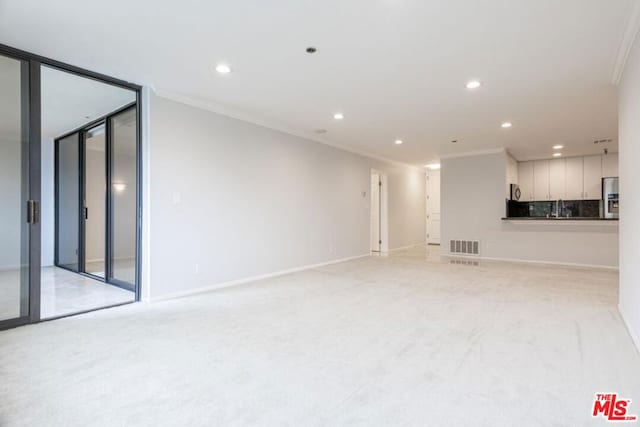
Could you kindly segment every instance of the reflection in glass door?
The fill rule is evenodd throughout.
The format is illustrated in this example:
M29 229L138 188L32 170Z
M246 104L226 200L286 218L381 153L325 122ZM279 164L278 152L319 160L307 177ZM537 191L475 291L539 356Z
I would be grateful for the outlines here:
M30 223L36 223L37 205L29 200L31 179L30 181L28 126L28 76L29 66L27 62L0 55L0 328L28 322L30 311L30 299L29 295L30 279L29 249L30 245Z
M84 272L100 277L105 279L105 251L106 243L105 239L106 229L106 148L105 127L103 123L84 132L84 142L83 153L84 157L83 186L83 198L84 202L83 217L84 241L83 245L84 263Z

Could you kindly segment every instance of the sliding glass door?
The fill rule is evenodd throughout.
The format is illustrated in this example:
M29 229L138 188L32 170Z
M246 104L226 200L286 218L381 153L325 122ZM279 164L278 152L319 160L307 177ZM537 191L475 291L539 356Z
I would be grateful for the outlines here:
M56 217L57 221L56 234L56 264L60 267L76 272L80 271L80 232L79 228L80 216L80 134L77 132L60 139L56 143Z
M138 201L138 137L137 109L135 104L123 108L69 135L56 139L56 266L88 275L133 292L137 281Z
M31 273L31 261L38 263L38 258L32 259L32 247L38 247L35 241L39 236L37 232L38 206L30 197L39 191L39 183L34 181L39 178L37 165L32 157L33 150L39 149L39 144L36 148L29 142L29 62L0 54L0 328L29 322L31 311L30 289L32 283L39 278Z
M84 272L102 278L106 278L106 259L105 255L106 247L106 151L105 124L102 123L83 132L84 136L83 147L84 166L83 171L83 228Z
M111 241L109 278L114 282L132 289L136 281L136 267L137 193L136 183L138 170L137 165L137 129L136 108L132 107L109 118L111 143L110 158L110 221Z

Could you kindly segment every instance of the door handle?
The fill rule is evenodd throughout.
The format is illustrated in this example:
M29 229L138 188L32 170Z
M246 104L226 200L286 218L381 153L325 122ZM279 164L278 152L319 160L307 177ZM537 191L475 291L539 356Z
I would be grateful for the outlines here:
M28 200L27 203L27 223L31 224L35 224L39 222L39 215L38 202L34 200Z
M88 208L86 207L84 207L83 210L84 219L87 220L88 220Z

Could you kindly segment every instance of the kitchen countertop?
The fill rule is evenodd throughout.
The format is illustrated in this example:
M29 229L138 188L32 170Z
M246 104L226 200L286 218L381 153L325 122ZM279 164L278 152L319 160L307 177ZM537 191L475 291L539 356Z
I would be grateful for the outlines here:
M507 221L612 221L614 222L619 220L616 218L612 218L586 217L524 217L503 217L502 220Z

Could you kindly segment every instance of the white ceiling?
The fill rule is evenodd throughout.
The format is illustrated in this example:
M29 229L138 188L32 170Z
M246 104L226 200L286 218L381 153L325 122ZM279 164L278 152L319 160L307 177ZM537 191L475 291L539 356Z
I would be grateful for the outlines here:
M55 138L86 124L136 100L135 92L89 79L48 67L43 67L41 72L42 112L42 138Z
M616 88L610 82L627 21L637 0L259 0L110 1L107 8L103 3L78 0L56 2L0 0L0 42L140 84L151 85L163 94L204 104L216 109L345 147L405 162L420 164L434 160L440 155L502 147L506 147L519 159L550 157L552 144L565 144L565 155L596 153L602 148L594 146L593 139L614 138L609 146L615 151L617 136ZM218 61L228 62L235 71L226 77L212 71ZM472 77L483 81L483 87L471 93L463 86ZM336 123L331 115L340 110L346 118ZM501 121L513 121L512 129L500 129ZM315 46L319 51L312 55L305 53L306 46ZM406 142L398 147L392 143L398 137ZM326 135L314 134L315 129L327 129Z

